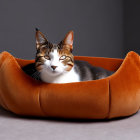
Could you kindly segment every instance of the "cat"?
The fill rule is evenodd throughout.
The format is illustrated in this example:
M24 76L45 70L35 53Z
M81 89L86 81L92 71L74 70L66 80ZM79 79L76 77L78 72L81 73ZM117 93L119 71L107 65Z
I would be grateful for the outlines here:
M34 79L42 81L48 83L67 83L85 81L101 79L111 75L113 72L104 69L100 67L96 67L92 65L85 61L78 60L74 60L74 57L72 53L73 47L73 41L74 35L73 31L68 32L65 37L61 42L57 44L53 44L48 41L43 33L36 29L36 47L37 51L36 54L35 63L32 63L22 68L24 72L34 78Z

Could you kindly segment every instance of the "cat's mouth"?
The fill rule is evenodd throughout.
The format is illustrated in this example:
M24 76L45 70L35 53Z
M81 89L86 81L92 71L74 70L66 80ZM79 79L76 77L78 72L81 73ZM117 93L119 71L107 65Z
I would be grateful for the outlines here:
M61 74L61 72L54 70L52 70L51 73L52 76L56 76Z
M52 71L52 73L58 73L56 71Z
M58 74L59 72L55 70L50 71L54 74Z

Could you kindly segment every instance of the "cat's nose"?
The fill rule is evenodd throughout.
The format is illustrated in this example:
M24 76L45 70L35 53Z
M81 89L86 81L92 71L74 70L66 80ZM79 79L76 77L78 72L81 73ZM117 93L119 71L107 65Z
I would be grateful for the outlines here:
M53 66L52 64L51 68L54 70L55 70L57 66Z

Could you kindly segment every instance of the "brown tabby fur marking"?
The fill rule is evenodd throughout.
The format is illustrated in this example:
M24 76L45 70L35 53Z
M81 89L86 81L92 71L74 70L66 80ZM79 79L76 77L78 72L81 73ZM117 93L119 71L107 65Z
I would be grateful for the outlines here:
M66 40L67 37L70 32L72 32L72 36L73 34L73 32L71 31L68 33L64 39L65 40L63 40L58 44L53 44L49 42L48 41L42 33L38 30L36 32L36 40L37 40L36 44L36 48L37 50L35 62L36 68L37 70L41 70L41 65L43 65L46 59L49 55L49 53L54 51L54 49L57 49L58 52L60 57L64 55L65 57L66 55L66 60L65 58L62 62L63 64L69 66L66 69L66 71L70 71L74 64L74 58L71 52L72 52L73 46L67 43ZM42 41L41 43L41 39L43 39ZM71 37L73 38L73 36Z

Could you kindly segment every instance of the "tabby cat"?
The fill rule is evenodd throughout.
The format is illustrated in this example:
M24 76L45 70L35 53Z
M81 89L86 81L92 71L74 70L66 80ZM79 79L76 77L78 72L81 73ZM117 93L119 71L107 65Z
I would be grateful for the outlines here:
M46 38L43 33L41 33L37 28L36 31L36 47L37 51L36 54L35 63L30 64L24 67L23 68L24 72L26 73L35 79L40 80L44 82L51 83L65 83L76 82L93 80L100 79L104 78L112 74L112 72L104 69L100 67L95 67L91 65L87 62L86 61L74 60L74 57L72 53L73 47L73 31L70 31L65 37L59 44L53 44L49 42Z

